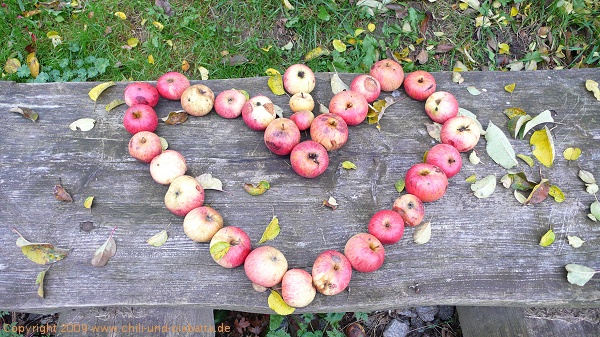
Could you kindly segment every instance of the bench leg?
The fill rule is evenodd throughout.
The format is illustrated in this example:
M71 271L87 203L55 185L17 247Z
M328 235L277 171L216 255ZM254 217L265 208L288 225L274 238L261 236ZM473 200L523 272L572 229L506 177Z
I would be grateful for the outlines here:
M464 337L478 337L482 336L491 337L530 337L525 322L524 308L511 307L470 307L457 307L457 310L462 332Z

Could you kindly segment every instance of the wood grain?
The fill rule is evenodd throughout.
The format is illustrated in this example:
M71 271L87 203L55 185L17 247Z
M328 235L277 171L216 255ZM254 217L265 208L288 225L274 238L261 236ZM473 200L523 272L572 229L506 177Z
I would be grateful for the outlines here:
M162 203L167 187L152 182L147 166L128 156L127 146L130 136L121 124L125 105L106 113L104 104L121 97L127 82L109 88L95 104L86 94L96 83L18 84L0 81L0 111L6 111L0 122L0 297L0 310L47 312L89 307L190 305L268 313L267 294L254 292L242 269L225 270L212 261L206 244L193 243L182 231L182 219L171 214ZM480 178L493 173L499 179L507 172L487 157L484 139L475 147L484 164L470 165L465 153L463 170L451 180L447 196L426 206L426 219L434 224L431 242L419 246L412 242L413 229L408 227L401 242L386 247L386 261L379 271L369 274L354 273L348 292L330 298L319 294L312 304L298 312L363 311L430 304L517 306L551 306L600 307L600 277L595 277L583 287L568 284L564 265L576 262L599 270L600 226L586 217L594 197L586 193L584 184L577 178L578 165L597 174L600 161L600 103L584 88L585 79L600 79L600 69L582 70L519 72L466 72L461 86L451 82L451 73L434 73L439 89L453 92L461 106L477 114L485 128L490 120L506 131L505 107L521 107L533 116L546 109L555 110L558 123L553 129L557 156L553 169L542 167L542 174L564 191L568 199L560 204L549 199L536 206L522 207L502 185L489 199L476 199L464 179L474 173ZM271 244L284 252L290 267L309 269L317 255L328 248L342 251L348 237L365 230L370 217L379 209L389 209L398 195L393 184L436 142L427 135L424 124L429 121L420 102L407 98L389 108L381 123L381 131L365 123L350 129L350 141L340 150L330 154L330 166L322 176L308 181L293 173L287 157L274 156L264 146L261 133L248 129L241 119L224 120L215 113L191 119L179 126L160 124L156 132L187 158L190 176L208 172L223 181L225 192L207 191L206 202L222 214L227 224L242 227L256 243L273 215L279 216L282 232ZM29 261L15 244L17 237L9 228L15 227L31 242L49 242L71 250L68 257L52 266L45 276L46 299L36 296L35 274L46 268ZM246 90L252 95L265 94L287 111L287 96L273 97L264 77L204 81L216 93L233 87ZM96 249L105 241L114 226L118 252L105 267L95 268L89 263ZM327 105L332 95L329 83L331 74L319 73L313 98ZM272 187L267 193L253 198L242 189L244 183L268 180ZM97 126L89 132L70 131L68 124L84 116L97 119ZM169 224L169 240L159 249L146 244L146 240ZM51 191L60 180L76 201L67 203L56 201ZM18 105L34 109L40 116L37 124L7 110ZM561 155L566 147L581 147L583 157L576 163L567 163ZM160 118L179 108L179 103L162 100L156 108ZM539 238L551 227L558 235L551 247L539 247ZM527 140L510 140L517 153L532 154ZM587 242L576 250L567 244L566 235L578 235ZM321 205L331 195L341 204L335 212ZM537 180L539 172L520 161L520 169ZM96 228L90 232L80 231L80 222L92 221ZM95 196L92 212L82 206L87 196ZM346 159L359 167L348 172L340 167ZM483 92L472 97L465 88L471 84ZM502 88L516 82L516 89L511 95ZM342 73L341 78L349 83L354 75ZM419 284L419 293L408 287Z

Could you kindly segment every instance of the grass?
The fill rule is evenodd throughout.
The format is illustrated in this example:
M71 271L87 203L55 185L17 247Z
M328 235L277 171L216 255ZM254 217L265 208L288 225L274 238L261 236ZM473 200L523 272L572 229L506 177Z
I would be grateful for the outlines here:
M287 9L281 0L262 1L190 0L170 1L173 15L166 15L162 7L150 6L152 2L137 0L124 2L115 0L50 2L17 0L3 3L0 9L0 41L5 48L0 49L0 62L19 60L12 70L6 67L2 75L3 80L47 82L56 81L153 80L166 71L181 71L195 80L201 77L201 67L208 70L210 79L261 76L269 67L283 71L291 64L304 62L317 71L367 72L372 63L381 58L394 57L400 60L407 71L422 69L430 71L451 70L460 62L471 70L546 69L588 67L597 67L600 59L600 3L593 0L512 0L482 1L479 8L467 7L459 1L396 1L381 9L358 5L360 1L289 1L295 9ZM40 74L35 79L27 66L27 56L34 50L40 66ZM306 61L305 56L319 46L328 52ZM347 50L334 50L333 40L341 40ZM123 12L127 18L120 19L115 12ZM181 68L186 61L190 69ZM137 44L129 42L131 38L137 39Z

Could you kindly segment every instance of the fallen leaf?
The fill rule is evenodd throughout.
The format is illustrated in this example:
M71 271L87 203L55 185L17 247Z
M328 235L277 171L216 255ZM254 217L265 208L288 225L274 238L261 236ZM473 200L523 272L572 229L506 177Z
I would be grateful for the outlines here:
M295 9L294 8L294 6L288 1L290 0L283 0L283 5L284 5L286 9L291 10Z
M506 43L499 43L501 44L498 44L499 51L498 49L499 54L509 55L510 53L510 46Z
M538 160L542 164L547 167L552 167L555 156L555 151L553 138L551 132L546 125L544 128L533 133L530 139L530 145L533 146L533 154Z
M581 155L582 152L580 148L575 148L569 147L563 151L563 155L566 160L571 161L577 160Z
M357 166L353 163L350 161L345 161L342 163L342 167L347 170L353 169L357 169Z
M450 44L440 44L438 45L437 45L434 51L437 53L445 53L450 51L454 49L454 45Z
M263 233L261 238L258 243L259 244L272 240L276 238L280 232L280 227L278 218L274 215L272 219L270 222Z
M523 109L519 108L508 108L503 111L503 113L510 119L512 119L516 117L525 116L526 114L526 113Z
M292 41L289 41L289 42L285 44L285 45L280 48L283 50L290 50L292 49L294 45Z
M585 85L587 90L593 93L595 98L599 101L600 101L600 91L598 82L591 80L586 80Z
M578 176L584 183L589 184L595 184L596 182L595 178L591 172L584 170L581 169L578 173Z
M486 133L485 129L483 127L475 114L469 110L459 107L458 111L458 115L467 117L469 118L476 123L480 131L480 135L485 135Z
M69 126L69 128L74 131L78 130L83 132L91 130L95 125L96 121L95 119L89 118L82 118L72 122Z
M37 274L35 283L39 286L38 287L37 293L39 297L44 298L44 278L47 271L48 270L43 270L45 271L42 271Z
M116 83L113 81L108 81L110 82L105 82L97 85L88 92L89 97L94 101L96 101L102 93L105 90L110 87L115 85Z
M264 181L261 181L255 186L249 183L244 184L244 190L251 195L255 196L260 195L264 193L269 189L270 189L270 185L269 182L262 180Z
M34 51L33 53L29 53L26 59L26 62L29 69L30 69L31 75L33 78L37 78L39 74L39 63Z
M328 107L326 107L323 103L319 103L319 113L322 114L329 113L329 111Z
M595 273L598 273L593 269L582 265L576 264L567 264L565 267L568 273L567 275L567 279L569 283L578 285L583 286L593 277Z
M477 176L474 174L470 176L465 179L465 182L471 183L475 183L477 180Z
M189 62L187 60L183 60L182 63L181 69L185 72L189 70L190 66Z
M159 137L161 144L162 150L164 151L168 149L168 143L166 139L162 137Z
M369 23L367 26L368 31L370 32L374 32L376 28L376 25L373 23ZM356 34L355 36L357 36Z
M287 305L281 296L277 291L271 289L271 293L268 298L268 304L271 309L279 315L288 315L292 314L295 310L296 309L292 307L288 305Z
M518 190L514 190L514 195L518 202L524 205L527 199L524 195L518 192Z
M596 194L599 190L599 186L597 184L593 183L594 184L586 184L586 192L593 195Z
M596 219L600 220L600 204L597 200L590 205L590 209L591 213Z
M346 51L347 47L345 43L338 39L334 39L332 43L333 46L335 50L341 53Z
M324 201L323 200L323 205L332 209L333 210L337 209L338 205L339 206L335 198L331 196L330 196L328 200Z
M395 184L394 186L398 193L400 193L404 190L405 186L405 180L403 179L399 179Z
M90 209L91 209L93 203L94 197L95 196L90 196L86 198L83 205L84 205L85 208Z
M421 35L422 36L424 37L426 35L426 31L429 29L429 25L430 21L433 21L433 17L432 12L428 11L426 11L423 19L420 23L419 28Z
M544 234L540 240L539 245L543 247L546 247L552 244L555 240L555 234L551 228L549 231Z
M476 165L480 163L481 162L480 159L475 151L472 151L469 156L469 160L472 164Z
M231 246L229 242L223 241L218 241L216 242L211 244L209 250L210 253L216 261L220 259L227 253Z
M342 81L338 74L334 73L331 78L331 86L332 92L334 95L340 92L345 91L349 91L350 89L348 85Z
M432 122L430 123L424 123L426 127L428 133L431 137L439 142L441 142L440 136L442 125L442 124L436 122Z
M148 55L148 63L151 64L155 64L155 62L154 58L152 54Z
M176 111L173 111L169 112L168 116L163 118L162 117L162 121L166 124L171 125L176 125L184 123L188 118L188 113L184 110L180 110Z
M500 180L500 181L505 188L509 188L510 187L512 183L512 179L509 174L505 174Z
M397 102L393 97L388 96L384 99L375 101L372 105L369 105L369 111L367 117L367 122L370 124L379 124L380 120L384 116L386 109L392 105Z
M550 123L555 121L551 115L551 111L549 110L545 110L538 115L533 118L525 124L523 132L521 139L523 139L526 134L532 129L538 125L545 123Z
M321 56L325 56L330 55L330 51L328 49L321 47L317 47L307 53L304 57L304 61L309 61L313 59L317 58Z
M168 234L166 230L163 230L158 233L154 235L147 240L147 243L153 246L158 247L162 246L166 242L168 238Z
M127 17L125 13L121 12L116 12L113 14L122 20L125 20Z
M245 64L249 61L244 55L236 55L230 56L232 55L226 54L221 61L221 64L232 66L237 66Z
M269 76L268 83L268 85L271 90L274 94L279 96L285 94L285 92L283 84L282 76L278 70L272 68L268 68L265 73Z
M476 87L472 86L469 86L466 88L468 92L472 95L476 96L481 94L481 93Z
M515 128L513 132L513 136L516 140L518 138L523 139L524 137L524 130L523 126L533 118L529 115L524 115L526 116L521 116L517 118L516 119Z
M425 64L428 60L428 52L424 49L422 49L416 57L416 60L421 64Z
M273 108L274 114L275 114L277 118L283 118L283 110L280 106L273 104ZM268 103L264 105L266 106L270 103Z
M509 84L504 87L505 91L509 92L507 93L511 93L515 90L516 86L516 83L513 83Z
M477 198L487 198L493 194L495 190L497 183L495 175L489 175L476 182L471 185L471 189L474 193Z
M217 178L211 177L213 176L209 173L204 173L197 177L196 178L196 179L205 190L208 189L223 191L222 186L222 182Z
M23 254L29 259L34 262L38 264L44 265L49 263L53 263L61 260L67 256L70 250L57 247L49 243L34 243L30 242L23 237L16 229L12 228L12 231L20 236L16 241L16 245L21 248Z
M564 201L565 200L565 196L561 189L557 186L555 185L551 185L548 194L553 197L556 202L560 203Z
M126 102L122 99L116 99L112 101L105 106L105 109L107 112L110 111L116 107L121 105L125 103Z
M569 245L570 245L575 248L578 248L582 246L585 241L580 238L577 236L570 236L568 235L567 237Z
M499 128L490 121L487 128L485 138L487 142L486 146L486 150L489 156L498 164L507 169L511 168L518 164L516 158L514 149L505 135L500 128Z
M534 162L532 158L529 156L522 154L518 154L515 156L521 159L528 164L528 166L532 167L534 166Z
M36 122L39 116L39 115L32 110L32 109L24 107L15 107L17 108L12 108L8 111L21 114L24 117L34 122Z
M113 237L116 227L111 231L108 239L97 249L90 263L95 267L101 267L106 265L111 257L115 255L116 251L116 243Z
M200 79L203 80L208 80L209 78L209 73L208 69L202 66L200 66L196 68L196 71L200 73Z
M54 195L57 200L62 201L73 202L73 200L70 194L64 189L62 185L58 184L54 186Z
M514 6L512 6L510 12L510 16L513 17L517 16L518 12L518 8L517 8Z
M524 172L520 172L518 173L509 173L508 175L511 179L512 183L511 183L510 187L516 190L522 191L526 191L531 190L537 185L537 183L529 181Z
M152 23L154 27L155 26L159 31L162 31L164 27L165 26L161 23L157 21L153 21Z
M526 205L532 204L536 204L540 203L547 198L548 194L549 194L550 184L548 180L546 179L542 179L540 183L535 186L527 198L525 202Z
M168 16L173 16L174 14L174 13L168 0L155 0L155 6L156 6L163 9L165 14Z
M431 237L431 224L430 222L426 222L416 227L414 232L413 239L416 244L423 244L428 243Z
M127 41L127 45L128 45L132 48L136 47L138 45L139 41L139 39L135 38L129 38Z
M591 220L595 222L599 221L598 220L594 215L590 213L589 215L588 213L588 218Z
M461 72L453 72L452 75L452 81L455 83L461 84L464 80L464 79L460 73Z
M6 62L4 67L4 71L8 74L12 74L16 73L19 67L21 67L21 63L18 59L14 58L8 58Z

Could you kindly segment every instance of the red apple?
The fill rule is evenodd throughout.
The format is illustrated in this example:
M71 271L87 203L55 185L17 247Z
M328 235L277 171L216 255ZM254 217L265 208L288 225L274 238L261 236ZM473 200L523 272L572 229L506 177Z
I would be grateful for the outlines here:
M352 266L348 258L341 253L333 250L327 250L319 255L316 259L313 265L312 270L313 283L317 291L325 295L335 295L346 289L349 284L352 274Z
M312 111L304 110L296 112L290 116L290 119L295 122L301 132L302 131L309 129L313 120L314 120L314 115Z
M442 124L449 119L458 115L458 103L455 97L451 93L443 91L438 91L430 95L427 99L425 105L425 111L428 116L435 122Z
M139 132L144 131L154 132L158 125L158 117L155 111L151 106L147 105L138 104L132 106L127 109L124 115L123 119L123 123L125 128L129 133L133 135Z
M276 285L280 283L288 267L287 261L284 255L276 248L269 246L261 246L251 251L244 263L244 269L247 276L253 284L268 288Z
M412 166L408 171L405 178L406 190L407 192L416 196L423 202L431 202L440 199L446 192L448 185L448 181L444 172L436 166L424 163L419 163Z
M146 105L153 107L158 103L159 99L159 94L156 88L152 84L144 82L134 82L129 84L126 88L124 92L124 98L125 102L128 106L132 106L137 104L141 104Z
M244 121L252 130L259 131L264 131L267 127L276 117L274 104L272 102L267 96L255 96L251 98L243 105L241 114Z
M215 234L218 231L222 228L224 222L222 216L214 209L208 206L202 206L192 209L185 217L183 223L183 228L186 235L191 239L197 242L209 242Z
M293 95L300 92L310 93L314 89L316 81L315 80L315 76L312 70L307 66L303 64L295 64L287 68L283 76L283 82L285 90L289 93Z
M315 178L324 172L327 168L329 163L329 159L327 151L322 145L314 141L304 141L293 147L290 157L291 166L296 173L305 178Z
M395 90L399 88L402 84L404 80L404 72L402 66L397 62L391 59L384 59L377 62L371 67L370 71L370 75L374 77L380 84L381 90L390 92Z
M160 154L153 158L150 164L150 172L153 179L159 184L168 185L176 178L185 174L187 168L185 159L179 152L172 150L165 150Z
M421 70L417 70L407 75L404 80L404 88L408 96L414 99L419 101L423 101L427 99L431 94L435 92L436 88L436 82L433 76L428 72Z
M329 151L337 150L343 146L348 141L348 125L340 115L329 113L323 114L316 117L311 124L310 131L311 139L321 144Z
M166 207L174 214L180 216L185 216L192 210L203 205L204 199L204 189L194 177L183 175L174 179L169 186L164 198Z
M131 156L145 163L150 163L154 157L162 153L162 146L159 137L155 133L147 131L140 131L131 137L128 147L129 152Z
M215 97L213 92L210 88L205 85L201 84L196 84L189 87L182 93L181 98L181 103L182 107L189 115L196 116L204 116L210 112L214 105Z
M304 270L300 269L289 269L284 275L282 281L282 297L285 303L292 307L299 308L309 305L313 300L316 294L316 290L312 283L312 276Z
M268 149L273 153L279 155L286 155L290 154L293 148L299 143L301 138L299 129L291 119L283 118L277 118L271 122L266 129L264 135L264 141Z
M360 124L367 116L369 105L365 97L359 93L351 90L349 91L342 91L334 95L330 101L329 108L329 112L339 115L343 118L347 125L352 126Z
M309 93L301 92L295 94L290 98L289 103L290 108L292 112L296 112L306 110L312 111L314 108L314 101L312 97Z
M426 163L437 166L446 174L447 178L451 178L459 172L462 166L462 159L460 154L458 150L454 147L450 145L446 144L437 144L430 149L427 153L426 158Z
M183 92L190 86L190 82L186 76L178 72L168 72L158 78L156 85L159 94L163 97L169 100L180 100Z
M404 221L400 214L391 210L380 210L373 215L368 225L368 232L377 238L382 244L393 244L397 242L402 238L404 231Z
M223 267L228 268L234 268L243 264L251 249L251 241L247 234L240 228L233 226L226 226L217 231L210 241L210 253L213 258L213 260ZM224 254L222 250L215 250L217 244L221 244L226 242L228 244Z
M450 145L454 147L460 152L466 152L474 148L478 143L480 136L480 128L471 118L464 116L456 116L446 121L442 126L440 137L442 143Z
M374 102L380 95L381 90L381 86L378 80L374 77L370 75L362 74L354 78L350 85L350 90L359 93L364 96L368 103Z
M416 196L412 194L405 194L400 197L396 199L393 205L392 209L398 213L403 219L406 226L415 226L419 225L422 221L424 217L424 205L422 201Z
M230 119L239 117L241 115L242 109L247 100L245 95L241 91L234 89L231 89L220 92L217 96L214 103L214 108L217 114L224 118Z
M366 233L358 233L350 238L345 245L344 254L348 259L355 270L359 272L373 272L380 268L384 261L385 255L385 251L381 242L373 235Z

